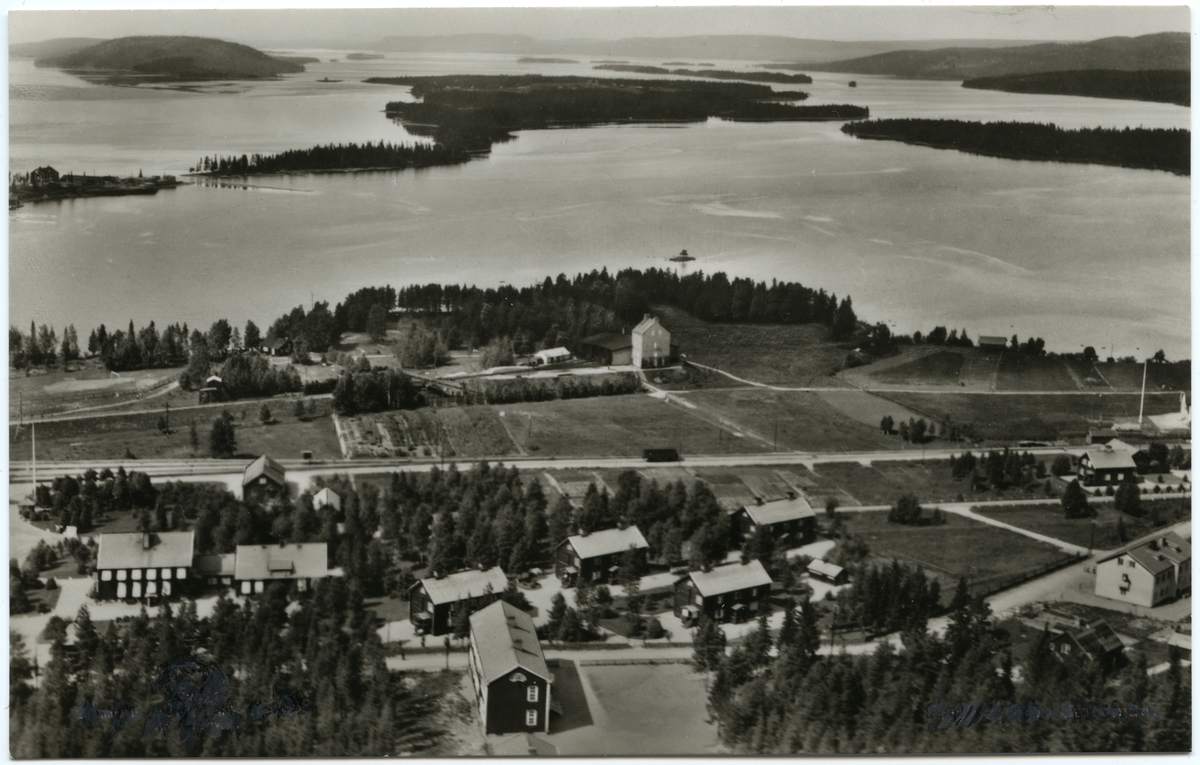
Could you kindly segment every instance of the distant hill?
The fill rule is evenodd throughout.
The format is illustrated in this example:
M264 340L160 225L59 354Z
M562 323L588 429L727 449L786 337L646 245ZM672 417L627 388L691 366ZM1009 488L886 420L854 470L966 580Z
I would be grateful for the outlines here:
M63 56L41 58L36 61L37 66L77 69L108 70L158 76L167 80L178 81L225 79L258 79L274 77L280 74L304 72L303 64L277 59L248 46L210 38L154 36L136 36L106 41Z
M1160 102L1190 107L1190 72L1182 70L1123 71L1109 70L1081 70L1077 71L1053 72L968 79L963 82L963 87L1021 93L1050 94Z
M38 42L15 44L9 46L9 57L34 58L43 58L69 55L81 49L106 41L100 38L71 37L73 38L57 38Z
M982 46L1028 45L1028 41L984 40L854 41L835 41L759 35L720 35L653 38L643 37L609 40L587 39L543 40L526 35L476 34L437 36L394 36L384 38L378 46L380 50L414 53L428 52L447 53L484 53L530 55L542 54L675 59L774 61L830 61L900 50L926 50L954 45L967 48Z
M1048 43L1018 47L988 48L947 47L934 50L904 50L839 61L815 61L804 64L804 68L819 71L885 75L914 79L961 79L1072 70L1190 70L1190 43L1188 34L1171 32L1134 37L1111 37L1084 43Z

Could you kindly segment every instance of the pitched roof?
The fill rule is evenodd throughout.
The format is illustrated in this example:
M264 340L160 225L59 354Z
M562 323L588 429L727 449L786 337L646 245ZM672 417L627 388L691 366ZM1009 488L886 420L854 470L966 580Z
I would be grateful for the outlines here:
M583 344L597 346L612 351L632 348L632 336L621 333L601 333L585 338L582 342Z
M810 517L815 517L815 513L807 499L799 494L795 499L787 499L768 502L761 505L749 504L744 507L747 514L756 525L770 525Z
M509 582L503 571L498 566L484 571L470 569L454 573L439 579L431 578L422 579L416 584L423 586L432 604L452 603L486 594L489 585L497 596L508 587Z
M326 506L331 506L340 510L341 498L339 494L328 487L324 487L313 496L313 504L315 508Z
M646 315L644 319L635 326L632 331L635 334L639 334L643 333L656 324L659 323L656 317Z
M982 346L985 345L996 345L1003 346L1007 345L1007 339L1000 336L984 336L980 335L978 339L978 345Z
M286 470L276 461L264 454L248 465L244 472L242 485L247 486L254 480L263 475L282 486L286 483L285 476Z
M807 566L807 571L830 579L834 579L844 571L844 568L835 564L819 559L813 559Z
M1156 574L1191 558L1191 544L1173 531L1162 533L1157 533L1111 552L1097 560L1097 565L1123 555L1128 555L1152 573Z
M571 355L571 352L565 347L560 346L555 348L545 349L537 352L533 355L540 358L557 358Z
M1117 439L1113 439L1104 445L1088 449L1084 454L1089 460L1093 468L1105 469L1128 468L1136 468L1133 458L1134 450L1130 447Z
M1123 644L1111 627L1102 617L1068 633L1080 646L1084 650L1094 657L1100 657L1112 652L1123 649Z
M194 551L194 532L127 532L100 534L96 569L121 569L183 567L192 567Z
M704 598L759 586L770 585L773 581L759 560L752 560L745 564L735 563L715 567L710 571L692 571L688 575Z
M225 554L219 554L199 555L194 558L194 569L197 574L205 576L230 576L234 575L236 563L236 556L233 552Z
M239 580L284 580L326 577L328 570L327 543L279 544L277 545L238 545L236 551L235 578Z
M484 681L489 683L514 669L521 668L547 681L552 679L543 654L532 617L519 609L499 599L470 616L471 638L479 658Z
M581 559L591 558L611 554L623 552L632 547L636 549L647 549L648 545L645 539L636 526L630 526L623 529L611 529L600 531L594 531L587 535L575 535L568 537L565 541L571 545Z
M519 733L495 744L491 748L494 756L557 756L558 752L557 747L538 737L528 733Z

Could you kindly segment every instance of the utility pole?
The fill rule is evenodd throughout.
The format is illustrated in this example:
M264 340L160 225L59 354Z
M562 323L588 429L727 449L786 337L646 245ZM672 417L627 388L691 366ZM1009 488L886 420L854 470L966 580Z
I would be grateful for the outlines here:
M1139 408L1139 414L1138 423L1140 427L1143 421L1144 401L1146 378L1147 369L1148 365L1148 361L1144 361L1143 372L1143 377L1141 393L1141 398Z
M778 437L778 421L776 421L774 431L773 452L777 451Z

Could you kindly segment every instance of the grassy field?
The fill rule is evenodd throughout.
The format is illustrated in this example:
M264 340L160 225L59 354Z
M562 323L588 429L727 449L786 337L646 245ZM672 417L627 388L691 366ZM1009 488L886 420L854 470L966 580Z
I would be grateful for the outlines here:
M1001 492L990 490L972 493L966 479L954 480L947 459L928 460L923 463L917 459L910 462L879 462L868 468L856 463L822 463L815 466L812 475L816 485L809 493L814 496L822 496L822 492L828 492L830 496L852 497L854 501L846 504L859 505L880 505L895 503L901 494L912 491L922 502L953 502L964 496L967 501L982 501L1000 499L1044 499L1044 494L1041 489L1028 493L1016 488Z
M1061 391L1079 390L1080 386L1070 372L1064 360L1057 358L1034 357L1006 351L1001 356L997 380L997 390L1028 391ZM1088 375L1082 374L1083 369L1077 376L1082 380L1096 377L1094 370Z
M882 383L906 385L957 385L964 358L959 353L947 351L939 351L887 369L882 370L870 376Z
M946 523L939 526L909 526L887 523L887 511L840 513L847 532L863 535L870 547L872 558L880 562L889 562L894 558L903 563L919 564L940 581L943 602L948 602L960 577L967 577L974 593L994 591L1027 573L1065 560L1069 557L1054 547L1015 533L946 513Z
M9 403L10 417L15 420L22 407L25 416L66 411L81 408L136 400L139 392L150 392L178 378L182 368L155 369L124 372L115 377L97 362L75 362L70 371L58 370L26 376L23 372L10 371L9 386L10 399Z
M730 421L758 434L772 444L778 427L778 449L829 451L849 450L899 449L903 445L901 439L883 435L878 427L854 420L826 402L818 393L777 391L756 389L726 391L701 391L687 395L687 400Z
M956 423L973 423L980 440L1010 442L1025 439L1048 439L1082 437L1096 420L1109 420L1115 416L1137 416L1140 397L1136 394L1106 393L1071 395L998 395L955 393L906 393L890 392L885 395L905 407L933 417L944 418L948 413ZM1178 410L1178 392L1152 393L1148 391L1145 400L1145 414L1161 414Z
M574 400L493 405L515 443L528 454L545 457L598 456L640 456L646 447L675 447L685 457L690 454L719 454L769 451L769 447L748 438L734 438L690 414L681 407L642 395L624 395Z
M681 310L669 307L656 307L655 312L672 334L672 341L688 359L725 370L741 378L763 383L792 386L837 386L842 383L831 375L840 370L848 351L829 342L827 328L817 325L720 324L704 322Z
M1028 530L1084 547L1091 545L1097 550L1113 549L1124 543L1117 533L1118 518L1125 528L1125 542L1152 533L1155 527L1148 516L1136 518L1118 512L1112 504L1101 504L1092 500L1092 506L1098 513L1094 519L1066 519L1060 505L1040 505L974 508L975 512ZM1167 526L1190 517L1190 498L1143 500L1143 507L1157 506Z
M285 457L299 457L302 450L312 450L316 459L340 458L341 452L329 412L329 399L316 399L317 413L313 419L298 420L292 413L293 400L271 399L266 401L275 420L271 425L261 425L258 416L263 400L238 402L210 408L171 411L171 434L163 435L156 429L161 410L146 412L39 423L37 427L37 457L46 460L120 459L129 451L137 458L189 458L194 456L190 443L189 422L196 422L200 443L199 457L208 456L207 442L211 421L224 409L230 411L235 419L238 455L254 456L266 452ZM10 460L27 460L31 459L31 439L27 428L16 443L12 441L14 428L10 428Z

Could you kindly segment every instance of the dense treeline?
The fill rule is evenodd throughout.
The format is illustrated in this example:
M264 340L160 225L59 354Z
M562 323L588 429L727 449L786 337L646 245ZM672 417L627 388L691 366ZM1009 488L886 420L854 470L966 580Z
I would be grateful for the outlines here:
M1190 175L1190 131L1185 129L1108 128L1062 129L1052 124L1007 122L984 123L955 120L912 119L888 119L848 123L842 127L843 132L862 138L892 140L1005 158L1090 163L1135 168L1164 170L1183 175Z
M995 628L986 602L969 596L965 581L961 581L949 608L950 622L942 638L926 631L925 620L915 613L902 633L902 649L884 641L873 655L817 656L821 638L810 602L797 614L790 610L774 640L763 624L726 657L722 646L707 652L697 667L711 672L710 712L718 719L721 739L736 752L758 754L968 752L1060 752L1189 751L1191 744L1191 688L1188 673L1181 668L1178 652L1172 651L1168 672L1148 677L1144 661L1136 661L1119 670L1104 671L1077 655L1057 655L1051 651L1049 632L1044 632L1022 656L1007 647L1007 634ZM1064 720L1058 715L1064 701L1085 714L1093 703L1107 709L1120 704L1152 707L1162 716L1156 722L1151 715ZM855 590L884 603L886 576L878 587L856 582ZM1053 715L1042 719L1033 716L1034 705L1055 710ZM778 655L769 653L773 641Z
M204 157L191 172L216 176L347 170L352 169L397 169L454 164L466 161L470 158L459 149L444 145L421 142L410 144L395 144L382 141L376 144L368 143L331 144L304 149L295 149L268 155L261 154L221 157Z
M45 324L38 328L31 320L29 335L24 334L17 326L10 325L8 350L10 367L16 369L45 366L52 367L60 363L65 364L81 357L76 331L73 325L65 327L60 345L57 334L53 327Z
M632 394L641 390L641 383L634 373L615 373L617 374L567 376L552 378L533 378L521 377L510 379L475 378L464 381L463 386L472 393L471 400L492 404L516 403Z
M309 352L322 353L338 343L341 332L334 313L329 310L328 303L318 301L306 312L301 304L287 314L277 319L270 325L266 337L267 341L286 339L291 341L293 346L293 358L307 362Z
M759 83L812 84L812 79L809 75L799 74L792 75L774 72L742 72L723 70L703 70L671 69L653 66L613 64L603 64L592 67L596 70L602 70L637 73L685 76L724 80L739 80ZM808 93L787 93L785 97L803 100L807 98Z
M771 101L777 96L769 86L743 83L627 80L572 77L455 75L435 77L371 78L366 82L409 86L420 102L388 102L387 114L404 121L412 132L430 135L441 145L469 151L487 151L493 143L510 139L513 131L567 125L591 125L618 122L635 123L673 121L698 122L715 116L726 120L793 121L816 119L859 119L870 115L867 108L847 105L797 106Z
M338 414L351 415L397 409L412 409L424 404L424 399L409 376L398 371L381 369L372 371L345 371L338 378L333 393L333 407Z
M972 78L964 80L963 87L967 88L997 90L1007 92L1064 95L1170 103L1186 107L1190 106L1191 76L1188 70L1152 70L1132 71L1086 69Z

